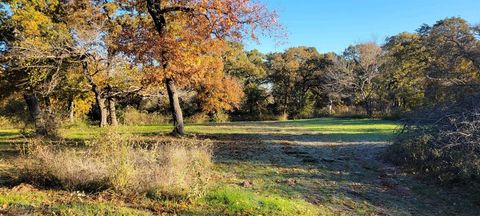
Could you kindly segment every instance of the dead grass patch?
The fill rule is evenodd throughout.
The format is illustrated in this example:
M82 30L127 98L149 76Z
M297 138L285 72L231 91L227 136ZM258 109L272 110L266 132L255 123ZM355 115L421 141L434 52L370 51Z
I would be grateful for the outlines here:
M210 142L190 139L170 139L162 142L150 143L135 142L135 138L108 131L81 147L69 147L63 144L53 144L37 139L30 141L22 159L23 166L19 166L19 178L23 181L39 186L60 188L68 190L78 190L90 192L96 192L110 190L124 194L146 194L157 197L181 199L197 197L204 193L209 182L212 164L211 157L212 152Z

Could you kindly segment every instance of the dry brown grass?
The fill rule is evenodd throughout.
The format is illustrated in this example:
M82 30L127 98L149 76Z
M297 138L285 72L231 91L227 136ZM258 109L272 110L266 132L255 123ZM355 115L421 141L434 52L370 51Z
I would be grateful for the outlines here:
M148 194L152 196L166 198L192 198L203 194L209 182L212 164L211 157L211 150L209 142L189 139L172 139L151 144L136 142L137 138L126 136L110 131L87 143L87 146L79 147L68 147L63 144L49 144L41 140L32 140L29 144L25 155L22 160L24 165L19 171L21 180L45 187L58 187L69 190L79 190L93 192L105 190L112 190L124 194Z
M122 121L124 125L130 125L128 126L137 125L154 125L160 123L167 123L169 122L169 118L162 115L158 113L151 113L143 112L131 107L127 107L123 112L121 116L121 123Z

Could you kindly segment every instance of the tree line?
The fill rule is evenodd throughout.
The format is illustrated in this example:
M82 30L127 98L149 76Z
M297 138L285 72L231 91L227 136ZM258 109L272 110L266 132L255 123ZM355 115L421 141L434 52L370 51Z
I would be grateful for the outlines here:
M291 118L307 118L342 113L358 114L373 117L399 116L426 107L447 103L453 104L471 96L479 91L480 59L480 30L478 26L472 26L462 18L454 17L441 20L431 26L423 25L414 33L405 32L387 38L383 46L370 42L351 45L341 54L331 53L319 53L315 48L307 47L288 48L285 52L262 55L255 51L247 52L246 56L255 67L227 67L227 72L233 74L249 74L243 76L246 99L238 112L250 116L260 118L269 114L280 115ZM240 61L237 65L248 65Z
M98 121L98 126L117 125L119 111L129 106L170 115L174 126L173 134L184 134L183 118L201 115L214 120L255 120L308 118L333 115L360 115L374 117L398 116L418 109L443 103L454 103L478 92L480 64L480 28L458 17L443 19L431 26L423 25L414 33L402 33L389 37L380 45L370 42L351 45L342 53L320 53L313 47L294 47L281 52L264 54L256 50L246 51L241 42L248 37L256 41L257 35L266 34L275 37L283 37L282 26L276 21L277 15L261 4L250 0L232 1L211 0L191 1L159 1L152 0L86 1L44 1L10 0L0 4L0 91L2 115L21 116L24 111L28 111L38 134L46 134L58 124L58 118L89 118Z

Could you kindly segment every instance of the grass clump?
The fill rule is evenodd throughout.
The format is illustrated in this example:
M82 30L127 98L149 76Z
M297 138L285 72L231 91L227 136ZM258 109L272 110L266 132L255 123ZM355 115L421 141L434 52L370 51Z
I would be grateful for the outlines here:
M321 212L319 208L301 199L289 199L281 197L277 195L261 195L251 191L237 187L231 186L226 186L212 191L205 197L210 207L214 207L217 209L223 209L222 214L229 215L314 215L325 214L328 212Z
M119 193L129 195L148 194L164 198L189 199L203 194L210 179L210 170L212 166L210 144L205 141L182 139L173 139L155 143L134 142L132 138L110 131L102 134L97 138L89 142L83 147L70 147L63 144L50 145L40 140L31 142L28 150L23 160L25 165L20 171L23 180L36 185L46 187L57 187L68 190L78 190L90 192L97 192L105 190L112 190Z

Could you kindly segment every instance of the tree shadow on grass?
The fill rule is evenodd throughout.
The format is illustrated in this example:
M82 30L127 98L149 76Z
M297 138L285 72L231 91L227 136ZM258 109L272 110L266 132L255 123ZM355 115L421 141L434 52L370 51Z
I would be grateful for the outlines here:
M6 145L19 142L22 141L23 138L20 135L18 131L0 131L0 146L2 145Z
M317 133L313 134L309 133L301 134L289 134L285 133L267 134L244 133L234 134L213 134L201 135L205 137L212 139L225 141L232 140L241 139L248 140L259 139L265 142L288 141L297 141L305 143L309 143L328 142L332 143L347 142L356 142L360 143L365 142L389 142L396 136L391 132L378 133L376 132L364 132L362 133Z
M219 123L214 123L200 124L202 125L211 126L215 125L216 126L259 126L289 126L308 125L310 124L326 126L333 125L333 126L344 125L353 125L351 126L358 125L368 125L385 124L389 124L394 123L391 121L375 119L362 119L340 118L318 118L316 119L290 120L288 121L264 121L260 122L252 121L247 121L243 122L241 121L237 122Z
M295 196L301 196L312 203L319 204L333 202L340 208L336 210L351 212L355 214L370 214L364 207L373 208L375 213L388 214L419 214L423 215L454 214L464 214L469 215L479 213L478 207L463 201L464 197L441 188L413 178L404 174L392 166L382 161L379 157L388 145L387 139L374 138L364 134L305 134L301 135L281 134L237 134L221 135L217 134L203 137L212 139L215 143L214 157L216 162L224 165L228 171L232 171L243 178L250 179L254 182L270 182L268 188L274 191ZM457 203L456 207L451 203Z

